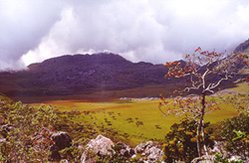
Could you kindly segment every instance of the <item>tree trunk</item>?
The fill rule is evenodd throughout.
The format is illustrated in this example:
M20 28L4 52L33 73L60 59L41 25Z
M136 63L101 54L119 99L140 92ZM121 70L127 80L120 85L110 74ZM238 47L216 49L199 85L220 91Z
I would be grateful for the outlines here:
M199 157L201 157L203 152L202 153L202 149L204 149L204 153L208 156L208 154L206 146L204 143L205 139L204 128L204 118L206 106L205 103L206 105L206 94L204 93L202 93L202 99L201 104L202 106L200 114L200 118L198 123L197 132L197 149Z

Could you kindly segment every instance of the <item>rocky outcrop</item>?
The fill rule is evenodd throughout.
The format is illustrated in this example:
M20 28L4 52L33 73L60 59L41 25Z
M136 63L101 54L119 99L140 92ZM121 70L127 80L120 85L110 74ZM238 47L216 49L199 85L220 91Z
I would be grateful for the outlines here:
M151 141L145 142L147 143L142 143L136 146L135 149L130 148L129 146L124 143L120 142L116 144L113 143L110 139L105 137L101 135L99 135L94 139L90 140L88 144L86 145L85 150L82 155L81 158L81 162L84 163L88 163L95 162L96 157L94 156L97 156L101 158L106 157L112 158L117 157L122 160L124 161L128 161L135 160L142 163L147 163L158 162L162 161L163 153L163 152L159 147L158 145Z
M66 148L71 146L72 142L72 140L70 136L69 137L68 133L64 132L56 132L51 135L51 140L53 141L53 145L50 148L51 155L50 156L50 160L60 160L61 158L60 153L59 155L59 151Z

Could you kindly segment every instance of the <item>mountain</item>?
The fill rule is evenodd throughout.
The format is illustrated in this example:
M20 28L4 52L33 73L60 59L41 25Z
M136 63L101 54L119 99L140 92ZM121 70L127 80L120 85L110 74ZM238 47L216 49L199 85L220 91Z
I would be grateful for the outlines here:
M249 52L249 39L244 42L240 44L235 48L234 53L241 52Z
M173 81L165 80L164 76L167 71L166 67L162 65L156 65L144 62L134 63L125 59L118 55L111 53L97 53L99 54L85 55L67 55L46 60L41 63L37 63L29 65L27 70L15 72L6 72L0 73L0 91L12 97L37 96L70 96L82 94L91 94L95 92L125 90L150 86L154 86L165 85L162 87L166 87L165 84L173 83ZM137 91L137 96L148 96L148 94L141 93ZM158 96L161 93L158 91L153 94ZM121 95L129 96L129 93ZM161 91L162 88L156 88Z

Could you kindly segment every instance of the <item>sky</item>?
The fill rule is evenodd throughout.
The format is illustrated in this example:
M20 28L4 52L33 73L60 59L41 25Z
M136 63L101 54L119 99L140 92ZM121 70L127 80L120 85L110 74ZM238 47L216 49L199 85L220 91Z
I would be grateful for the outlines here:
M240 43L249 38L249 0L93 0L0 0L0 70L16 70L24 68L31 63L40 62L46 59L67 54L89 54L106 51L119 54L125 58L134 62L143 61L155 63L163 63L174 60L181 59L184 54L193 52L199 46L207 50L215 50L220 52L231 51Z

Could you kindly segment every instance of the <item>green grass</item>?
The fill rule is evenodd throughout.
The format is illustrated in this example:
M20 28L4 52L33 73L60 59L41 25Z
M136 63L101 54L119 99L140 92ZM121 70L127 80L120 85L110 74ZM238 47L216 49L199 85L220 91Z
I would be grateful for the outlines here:
M61 111L78 111L82 112L82 116L74 120L78 122L83 123L90 123L96 126L102 126L105 128L110 128L116 131L127 139L130 144L136 144L146 140L151 140L151 139L159 141L164 140L164 136L169 132L171 125L175 123L180 121L181 117L175 115L171 115L165 116L160 112L158 108L159 100L147 101L134 101L133 102L127 101L98 102L92 102L70 101L53 101L46 103L54 106ZM222 104L221 109L207 114L206 117L206 121L211 121L209 122L215 123L231 117L237 114L235 109L228 105Z
M229 90L241 93L247 93L248 95L249 91L249 84L245 82L243 83L237 84L236 87L229 89L227 90Z
M118 132L118 134L122 136L127 139L130 144L137 144L143 141L154 139L159 141L164 140L165 135L169 132L171 125L175 123L180 121L182 117L171 115L165 116L159 111L158 106L160 101L156 100L148 101L150 100L134 101L122 101L116 100L105 102L89 102L78 100L60 100L56 101L50 101L45 103L49 104L61 111L79 111L83 115L78 117L74 120L81 123L90 123L98 128L100 126L107 129L111 129ZM216 123L225 119L230 118L238 114L232 105L227 104L225 101L219 100L219 96L214 96L215 100L221 102L218 107L221 109L210 112L205 115L205 121L207 122ZM247 91L249 87L247 83L243 83L230 90L240 92ZM225 94L221 95L224 96Z

